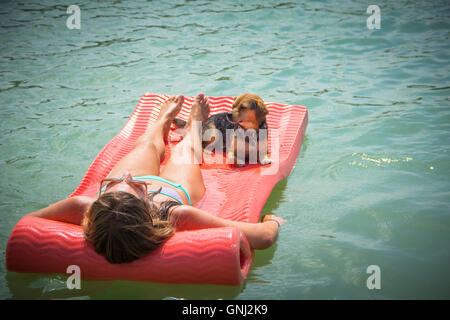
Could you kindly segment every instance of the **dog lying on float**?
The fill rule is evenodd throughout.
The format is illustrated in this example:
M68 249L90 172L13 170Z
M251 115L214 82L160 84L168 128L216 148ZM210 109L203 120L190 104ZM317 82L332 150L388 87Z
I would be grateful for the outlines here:
M260 97L254 94L245 93L235 98L230 112L223 112L210 116L203 124L203 141L202 145L205 152L211 153L213 150L226 152L227 163L233 164L236 166L242 166L248 163L256 163L256 159L261 165L266 165L272 162L268 155L267 142L267 137L268 129L266 121L266 117L269 111L264 102ZM174 122L176 128L184 128L186 121L179 119L175 119Z

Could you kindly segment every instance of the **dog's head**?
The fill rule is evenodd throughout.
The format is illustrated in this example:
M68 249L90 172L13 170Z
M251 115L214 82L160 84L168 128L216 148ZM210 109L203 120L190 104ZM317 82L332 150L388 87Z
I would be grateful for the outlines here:
M264 102L259 96L252 94L245 93L235 98L232 108L233 120L245 129L253 129L258 130L261 124L264 120L269 111Z

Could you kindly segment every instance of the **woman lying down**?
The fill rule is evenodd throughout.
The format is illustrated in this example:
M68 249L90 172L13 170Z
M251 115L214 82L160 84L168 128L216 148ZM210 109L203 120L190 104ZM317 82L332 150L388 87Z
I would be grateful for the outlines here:
M117 163L106 179L100 182L98 198L76 196L63 200L30 214L38 217L83 225L86 240L92 244L96 252L102 255L111 263L126 263L140 258L148 254L171 236L175 230L183 230L222 227L237 227L245 234L252 249L264 249L269 247L276 241L279 227L285 220L274 215L266 215L261 223L247 223L228 220L217 217L194 207L204 195L205 189L200 168L201 158L194 150L201 150L201 141L200 133L193 124L200 121L204 122L208 117L210 109L206 97L200 93L195 99L185 128L187 133L182 141L172 150L171 155L161 173L160 164L164 157L165 145L172 121L181 109L184 96L172 96L161 105L161 110L157 120L137 141L133 150Z

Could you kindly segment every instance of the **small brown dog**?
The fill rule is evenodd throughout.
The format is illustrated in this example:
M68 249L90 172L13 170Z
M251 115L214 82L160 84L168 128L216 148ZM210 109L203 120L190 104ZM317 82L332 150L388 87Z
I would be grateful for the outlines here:
M203 149L207 152L212 152L212 150L220 150L226 152L227 162L239 166L243 166L246 162L257 163L256 159L263 165L269 164L273 161L268 157L267 142L267 129L266 116L269 112L264 102L259 96L247 93L236 97L233 103L231 112L224 112L213 115L206 120L203 125ZM174 123L179 128L184 126L185 122L179 119L175 119Z

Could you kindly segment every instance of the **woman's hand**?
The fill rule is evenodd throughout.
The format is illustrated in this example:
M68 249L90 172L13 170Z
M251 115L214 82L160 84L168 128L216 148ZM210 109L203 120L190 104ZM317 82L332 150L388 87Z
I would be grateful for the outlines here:
M265 215L262 220L263 223L268 221L272 221L278 224L278 226L282 226L280 225L284 223L287 221L282 218L275 215Z
M276 242L281 224L285 223L286 221L280 217L279 217L275 215L265 215L262 220L262 221L259 225L264 231L263 230L264 237L263 248L267 248L271 246Z

